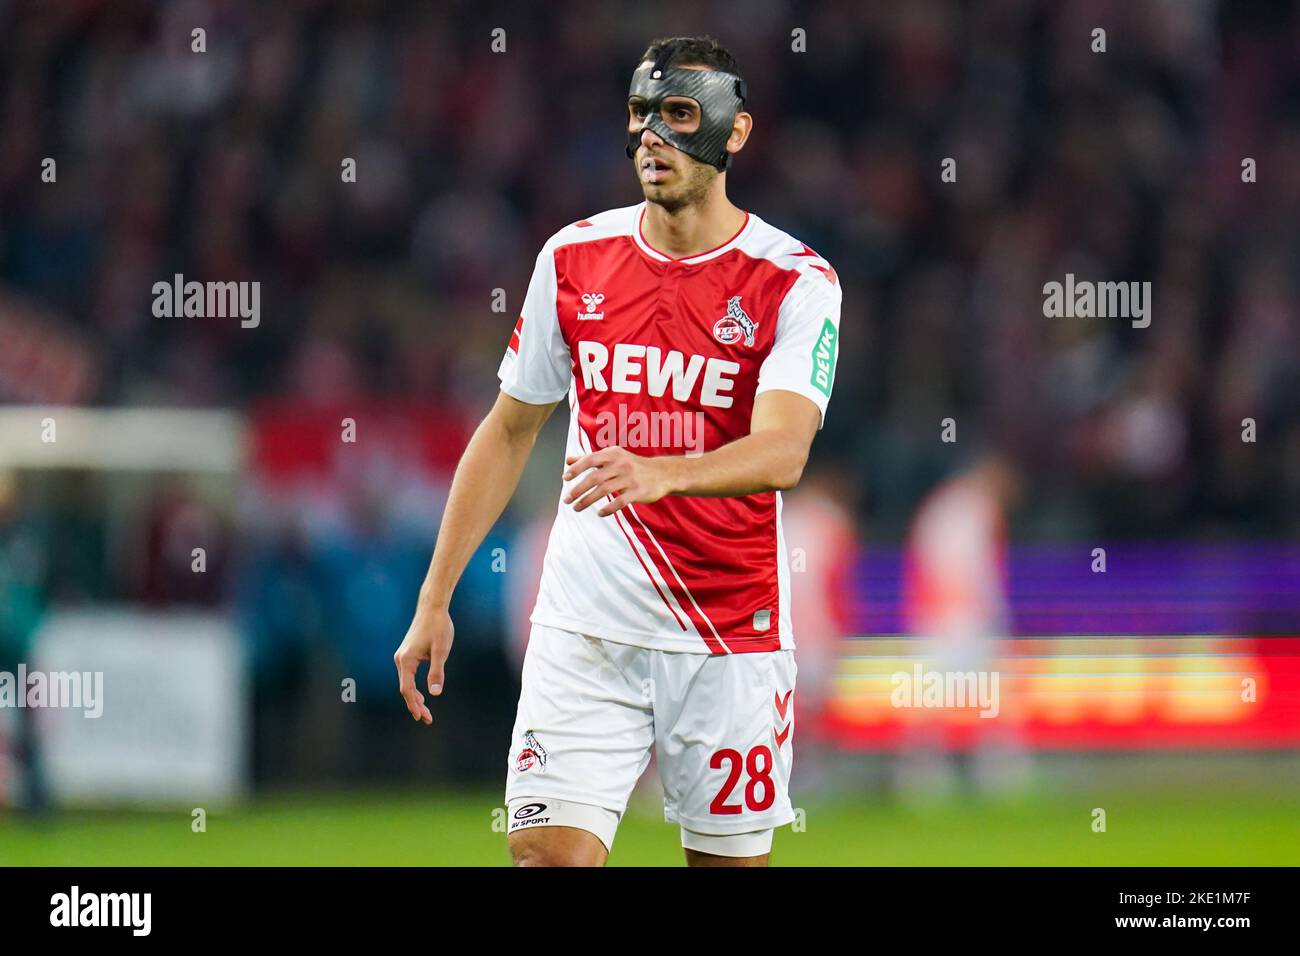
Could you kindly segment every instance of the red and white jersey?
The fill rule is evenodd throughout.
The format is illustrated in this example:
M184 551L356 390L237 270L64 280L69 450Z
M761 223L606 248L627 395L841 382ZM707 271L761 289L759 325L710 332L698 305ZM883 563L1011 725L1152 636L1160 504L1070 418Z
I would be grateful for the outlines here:
M547 241L537 258L526 300L498 373L503 391L524 403L548 404L569 396L568 455L580 455L615 444L642 455L705 453L748 434L756 394L773 388L803 394L824 413L833 387L842 291L831 265L807 246L751 214L727 243L698 255L675 259L648 246L641 229L646 203L601 213L565 227ZM670 496L601 518L595 505L578 514L561 500L547 549L533 622L614 641L663 650L721 654L793 648L789 580L779 491L729 498Z

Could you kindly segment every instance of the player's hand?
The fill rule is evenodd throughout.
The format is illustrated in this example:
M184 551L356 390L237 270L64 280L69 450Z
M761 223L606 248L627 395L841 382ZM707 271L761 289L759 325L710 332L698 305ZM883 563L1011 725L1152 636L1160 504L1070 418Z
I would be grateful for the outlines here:
M454 640L454 626L446 609L418 609L405 637L394 656L394 660L399 676L399 690L412 717L428 725L432 723L432 716L423 696L417 689L415 681L417 668L424 660L429 662L427 685L430 696L440 696L444 682L444 666Z
M607 495L613 496L613 500L602 506L598 512L600 517L607 517L634 503L652 503L671 493L670 469L672 459L668 457L642 457L615 445L586 455L565 457L567 468L563 476L566 482L586 471L590 472L565 496L564 503L573 503L575 512L581 512Z

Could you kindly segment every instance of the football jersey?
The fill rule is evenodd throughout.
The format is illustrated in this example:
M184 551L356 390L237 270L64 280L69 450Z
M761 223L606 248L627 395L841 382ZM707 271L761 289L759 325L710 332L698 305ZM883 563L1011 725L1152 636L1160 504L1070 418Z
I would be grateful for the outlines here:
M651 248L642 233L645 202L579 220L554 234L539 252L522 309L498 373L503 391L526 404L549 404L567 397L570 413L567 455L582 455L615 444L641 455L704 453L749 434L754 400L760 392L778 388L804 395L824 414L833 388L842 289L830 264L807 246L750 213L735 236L713 250L677 259ZM566 483L548 544L532 622L605 639L663 650L720 654L793 648L789 579L779 491L732 497L668 496L655 503L630 505L610 517L597 516L604 499L579 513L562 498L584 475Z

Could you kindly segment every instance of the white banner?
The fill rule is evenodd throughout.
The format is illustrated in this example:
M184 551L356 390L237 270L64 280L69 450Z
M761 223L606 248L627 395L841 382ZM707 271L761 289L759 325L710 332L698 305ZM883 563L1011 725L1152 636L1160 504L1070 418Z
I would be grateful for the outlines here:
M26 674L26 706L33 707L48 783L57 802L82 804L120 802L201 807L230 802L242 796L247 784L246 750L249 702L238 635L228 617L209 613L159 612L114 606L52 613L39 633ZM45 684L44 701L37 701L36 686Z

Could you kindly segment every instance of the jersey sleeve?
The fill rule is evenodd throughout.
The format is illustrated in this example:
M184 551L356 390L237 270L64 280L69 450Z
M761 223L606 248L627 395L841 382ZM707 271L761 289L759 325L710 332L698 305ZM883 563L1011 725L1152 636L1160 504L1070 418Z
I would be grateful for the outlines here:
M821 428L832 391L839 348L839 331L842 291L832 269L804 267L779 308L773 347L761 366L756 394L775 389L795 392L811 400L822 413Z
M498 370L502 391L523 402L531 404L549 404L560 400L567 394L572 376L571 355L560 328L556 306L557 286L553 249L548 243L538 255L522 309Z

